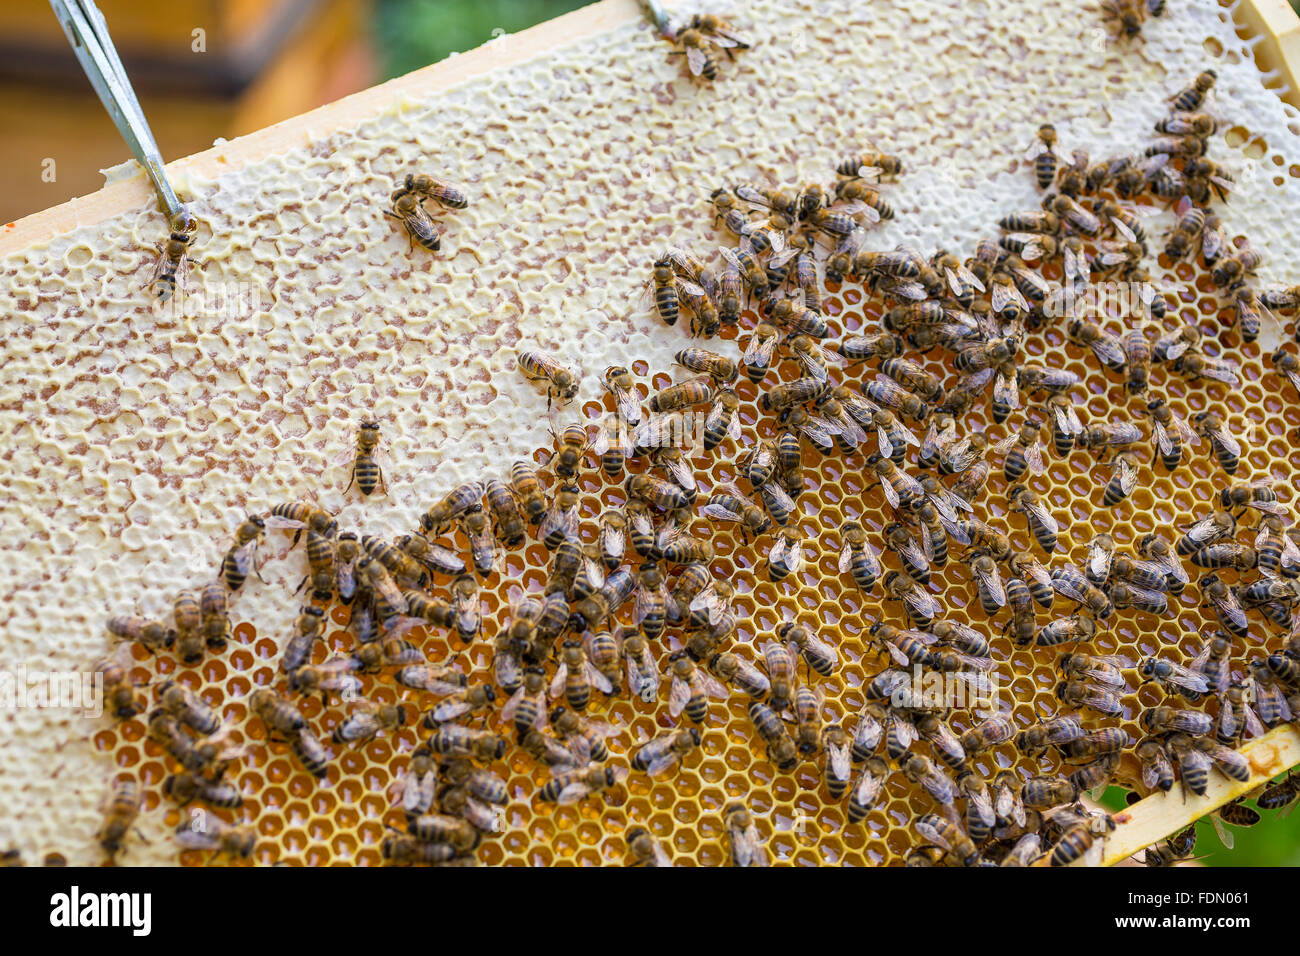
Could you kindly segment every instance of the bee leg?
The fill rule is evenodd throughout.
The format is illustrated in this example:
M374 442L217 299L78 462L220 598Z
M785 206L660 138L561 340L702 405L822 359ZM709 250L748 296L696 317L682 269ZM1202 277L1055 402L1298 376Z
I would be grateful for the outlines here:
M350 470L350 478L348 483L343 492L345 494L347 493L355 482L356 472L355 462Z
M381 466L378 470L379 484L380 490L385 494L387 493L386 484L382 468Z

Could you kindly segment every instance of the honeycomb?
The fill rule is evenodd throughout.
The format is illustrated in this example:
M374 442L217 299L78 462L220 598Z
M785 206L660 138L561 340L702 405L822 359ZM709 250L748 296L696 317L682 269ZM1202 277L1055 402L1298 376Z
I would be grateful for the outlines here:
M1095 16L1080 5L1001 4L996 21L972 4L856 4L758 0L734 16L756 43L715 88L693 84L645 25L633 22L421 98L417 82L377 116L209 177L178 163L171 175L203 223L195 249L198 294L182 308L150 311L141 292L159 230L156 213L142 205L3 256L6 362L0 400L7 445L0 480L2 669L79 670L106 650L103 622L113 613L166 614L173 593L211 575L242 515L288 499L315 498L346 526L389 536L405 532L442 491L522 457L549 458L545 400L512 371L516 347L544 347L585 375L580 399L564 415L594 421L609 410L598 383L604 366L623 363L638 372L641 392L666 384L682 332L661 326L641 288L649 262L669 241L700 251L717 242L703 198L724 170L738 180L827 180L838 157L870 139L904 157L909 169L889 195L899 216L871 234L877 249L901 242L968 253L1006 211L1037 206L1031 173L1018 151L1047 117L1066 145L1108 156L1146 138L1166 95L1208 63L1219 72L1216 112L1233 123L1211 148L1243 184L1225 212L1228 227L1267 254L1259 282L1293 282L1281 269L1293 232L1300 118L1262 79L1227 7L1176 3L1135 48L1095 42ZM774 860L794 864L896 864L917 842L909 823L932 804L894 773L884 805L855 827L821 786L819 764L780 774L754 743L742 700L712 704L700 751L666 780L633 773L609 797L554 807L533 798L547 774L514 750L495 768L510 790L501 833L477 851L482 863L599 865L624 862L628 828L646 826L682 864L720 865L727 856L722 807L744 799ZM279 533L269 535L265 585L252 580L233 604L237 625L228 649L189 669L135 652L140 680L181 679L238 726L232 740L249 748L233 775L261 838L251 862L378 864L386 826L400 824L387 793L420 736L413 724L336 758L321 786L247 717L246 695L257 686L282 686L278 656L290 632L304 560ZM138 719L117 725L48 708L0 713L0 840L33 861L55 852L73 864L99 863L97 805L111 776L129 773L147 787L141 841L127 841L126 864L201 864L207 855L180 851L169 832L184 815L159 794L165 762ZM859 592L836 569L839 521L858 516L878 547L884 504L854 461L809 453L795 527L815 545L810 568L775 585L764 576L762 554L720 529L713 572L736 583L737 641L754 645L790 618L835 636L842 664L823 687L828 721L849 719L883 661L863 638L875 619L902 623L897 609ZM1288 436L1300 423L1295 397L1262 361L1272 343L1240 344L1205 275L1162 261L1159 269L1180 286L1168 318L1200 322L1242 366L1242 388L1190 383L1157 369L1152 386L1184 417L1213 406L1252 431L1237 478L1271 475L1285 483L1297 464ZM1099 508L1100 471L1079 451L1028 483L1063 517L1060 553L1078 562L1091 535L1108 530L1120 546L1200 512L1224 479L1203 453L1172 475L1144 469L1144 482L1119 509ZM474 203L451 217L441 257L414 254L378 210L402 171L430 168L471 188ZM1206 622L1190 587L1163 618L1123 611L1090 647L1098 653L1194 657ZM347 473L334 463L364 413L381 419L390 443L389 493L372 501L342 495ZM1027 355L1085 375L1083 417L1134 416L1136 405L1057 329L1028 340ZM1024 652L994 640L1020 726L1056 709L1054 656ZM484 590L484 633L494 634L512 600L543 587L549 554L537 542L509 556L498 587ZM615 763L670 722L666 708L616 697L593 708L621 731L609 742ZM826 296L837 332L872 326L881 307L851 284ZM589 467L581 499L584 537L623 491ZM995 468L983 501L992 522L1009 528L1017 548L1031 545ZM977 598L956 560L935 586L955 618ZM481 679L491 666L483 644L464 651L435 632L422 645L434 661L459 653ZM773 421L754 410L755 388L739 381L746 441L772 435ZM345 716L341 708L299 698L302 711L322 738ZM1125 698L1123 723L1136 738L1136 712L1163 696L1148 684ZM345 612L335 610L321 654L349 651ZM384 703L398 698L388 677L366 678L365 695ZM734 465L697 460L703 482L730 481ZM986 774L1018 760L1005 746L974 762ZM736 356L733 331L713 346ZM1050 773L1049 758L1017 770Z

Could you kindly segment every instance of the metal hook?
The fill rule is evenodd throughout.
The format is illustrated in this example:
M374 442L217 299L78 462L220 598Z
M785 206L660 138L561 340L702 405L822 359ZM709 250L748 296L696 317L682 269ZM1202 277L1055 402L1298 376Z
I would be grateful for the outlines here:
M638 0L645 15L653 24L661 35L668 35L670 26L668 14L658 0Z
M161 154L109 34L105 18L92 0L50 0L51 5L84 71L120 133L150 178L173 225L189 218L188 210L178 199L165 175Z

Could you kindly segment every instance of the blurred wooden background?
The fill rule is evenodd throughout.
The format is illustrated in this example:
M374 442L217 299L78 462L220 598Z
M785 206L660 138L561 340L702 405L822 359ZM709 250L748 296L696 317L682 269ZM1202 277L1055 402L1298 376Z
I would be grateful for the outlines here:
M217 137L229 138L259 129L372 85L382 74L370 40L371 4L366 0L97 0L166 161L210 147ZM0 151L0 222L7 222L99 189L105 181L99 171L132 158L76 60L47 0L6 0L0 6L0 128L4 128L5 148Z

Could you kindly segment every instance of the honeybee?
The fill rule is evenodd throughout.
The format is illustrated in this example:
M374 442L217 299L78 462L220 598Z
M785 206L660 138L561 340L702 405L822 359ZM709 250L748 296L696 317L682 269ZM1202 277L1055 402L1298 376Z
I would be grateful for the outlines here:
M1052 572L1053 586L1057 593L1075 602L1098 618L1104 620L1108 618L1112 611L1111 600L1088 580L1084 573L1071 563L1067 563L1063 568L1058 568Z
M697 728L690 727L679 730L672 730L662 733L643 744L633 753L631 760L632 768L654 776L659 776L672 770L687 756L700 745L700 734Z
M570 708L579 712L585 710L589 702L592 685L607 695L612 694L614 690L613 684L588 659L581 640L566 640L562 645L561 662L550 684L550 695L553 699L563 693Z
M1266 478L1245 483L1233 484L1223 490L1220 495L1221 505L1224 509L1241 509L1241 514L1247 509L1254 509L1266 515L1285 516L1288 510L1278 501L1276 493L1271 489L1274 483L1272 479Z
M406 833L392 833L384 837L381 843L381 857L397 865L411 865L419 863L438 866L455 865L458 860L467 860L472 861L472 857L458 855L458 850L449 843L424 841Z
M1220 257L1211 270L1211 276L1216 285L1223 287L1230 287L1253 275L1262 261L1261 254L1247 246L1231 254Z
M1025 781L1021 789L1021 798L1025 807L1032 810L1043 810L1071 803L1077 798L1078 792L1075 786L1069 779L1059 776L1040 776L1032 777Z
M1235 535L1237 526L1237 519L1229 511L1215 511L1208 517L1200 520L1185 528L1185 532L1176 543L1175 548L1177 554L1184 557L1193 555L1208 545Z
M367 699L363 698L354 703L352 713L333 730L332 738L335 743L341 745L356 745L363 744L371 740L380 732L386 730L395 730L406 722L406 710L404 705L375 704Z
M861 178L873 180L884 177L896 177L903 172L903 162L898 156L872 150L843 159L837 164L835 172L838 176L853 179Z
M146 287L154 296L159 304L167 303L173 296L179 286L184 293L186 278L188 274L188 250L196 240L197 223L191 218L187 221L174 221L166 243L158 247L159 254Z
M257 843L257 833L253 826L233 826L211 815L205 821L189 820L179 825L176 831L177 842L187 849L206 850L214 851L211 859L223 854L238 858L246 859L251 857Z
M122 852L124 840L133 828L143 804L143 793L138 782L133 779L118 779L113 782L103 805L103 818L97 837L99 844L111 861L115 861L118 854Z
M103 697L110 712L119 719L129 719L145 711L147 702L135 690L135 683L131 677L130 671L134 664L129 645L123 644L118 646L112 655L97 662L93 666L94 673L102 676Z
M198 594L191 590L184 590L177 595L173 603L173 621L175 632L175 645L178 657L186 664L193 664L201 660L205 643L201 628L202 620L202 612Z
M395 682L403 686L441 696L458 695L467 688L467 679L464 674L446 665L435 665L414 664L401 667L393 674Z
M617 734L616 728L604 722L590 720L575 711L560 705L552 713L549 720L577 759L579 766L591 761L602 762L608 759L609 752L604 739ZM503 784L496 788L498 797L489 802L506 803L507 795Z
M1034 142L1029 148L1037 184L1040 190L1047 190L1053 184L1061 159L1056 150L1057 134L1054 126L1050 124L1043 124L1039 128Z
M491 762L499 759L504 755L506 748L506 739L486 730L471 728L458 724L444 724L429 738L427 745L433 753L443 757L467 757L486 762Z
M1208 788L1209 776L1213 763L1210 757L1196 748L1191 738L1182 733L1173 733L1168 737L1166 745L1170 754L1177 762L1184 788L1199 796L1204 796Z
M176 635L175 629L157 621L131 615L118 615L110 618L106 626L109 633L120 639L139 643L151 651L169 648L174 644Z
M460 719L465 715L489 710L496 701L496 691L489 685L481 684L455 688L432 708L425 717L424 725L434 730L441 724ZM413 669L404 669L409 679ZM435 677L433 683L440 683ZM427 671L431 669L421 668Z
M393 194L391 209L382 210L385 216L400 223L407 233L409 242L408 253L417 243L430 252L439 252L441 243L441 235L429 214L420 201L418 197L404 190Z
M1259 719L1267 726L1295 720L1296 714L1291 705L1300 694L1287 695L1277 686L1279 680L1293 687L1300 686L1297 662L1295 658L1274 654L1263 660L1255 658L1248 662L1249 675L1249 692Z
M569 403L577 396L580 385L579 377L546 353L533 350L525 350L518 353L516 358L518 367L525 377L545 384L548 396L548 409L555 402Z
M848 520L841 526L841 539L842 543L838 566L841 575L848 570L859 588L869 593L874 586L882 571L876 552L867 541L865 532L859 522Z
M657 699L662 678L657 665L644 636L637 631L623 636L623 651L628 680L629 691L643 701L649 703Z
M908 752L899 759L899 768L909 780L925 789L935 801L946 806L952 804L957 792L955 783L929 759L915 752Z
M732 865L738 867L766 867L770 865L769 858L751 814L742 803L730 803L723 809L723 820L727 830L730 847L730 857Z
M1208 69L1198 74L1194 79L1191 84L1169 98L1173 110L1184 112L1190 112L1201 108L1214 85L1217 78L1216 70Z
M1152 441L1166 469L1172 471L1176 469L1181 461L1184 444L1200 445L1200 438L1185 421L1174 413L1163 399L1155 399L1148 403L1147 409L1152 419Z
M223 559L221 569L222 577L228 589L232 592L238 591L250 570L256 570L255 560L258 546L263 537L267 523L261 516L249 516L236 530L233 543ZM257 571L260 579L260 570Z
M1139 723L1146 732L1154 734L1165 733L1178 733L1193 736L1204 736L1213 730L1213 719L1203 712L1164 706L1146 708L1139 717Z
M1215 720L1215 738L1221 745L1233 747L1239 745L1243 736L1257 737L1265 734L1265 728L1248 702L1250 687L1248 683L1243 681L1235 681L1219 694L1219 712Z
M1168 235L1164 251L1171 259L1178 260L1184 258L1193 248L1195 243L1200 239L1206 220L1206 211L1193 204L1189 197L1182 197L1176 208L1177 219L1174 227Z
M933 596L922 588L912 577L901 571L890 571L884 577L883 584L888 594L887 600L896 600L901 601L909 620L922 629L928 627L935 617L944 612L943 605Z
M544 670L539 667L531 666L524 669L522 684L507 701L502 709L501 714L503 720L513 723L517 735L521 740L530 729L543 730L547 724L548 714L546 703L547 682Z
M1011 557L1011 541L1004 534L978 518L972 518L949 526L948 532L960 543L987 552L996 561L1004 561Z
M675 294L680 304L692 313L691 331L693 335L711 336L716 333L721 323L718 309L703 286L694 282L678 278L675 282Z
M1050 866L1067 866L1082 859L1087 866L1097 866L1101 865L1104 846L1087 823L1076 823L1065 830L1054 847L1050 857ZM1103 8L1108 2L1117 5L1123 4L1135 8L1138 0L1103 0Z
M580 501L580 489L575 483L565 483L559 487L537 531L543 543L549 550L556 550L565 540L576 539L578 532L578 512ZM648 478L648 476L635 476L639 478Z
M391 195L394 201L404 194L416 196L423 200L432 200L445 208L458 209L467 208L469 201L462 188L447 181L424 174L415 174L407 173L401 187Z
M669 326L675 325L679 316L680 304L676 288L676 279L671 259L666 255L654 260L652 279L656 308L662 320Z
M772 706L757 700L751 700L747 709L751 722L766 745L768 758L783 772L791 771L798 763L798 751L782 720Z
M673 867L672 859L662 842L653 837L644 827L631 827L626 834L626 840L631 859L628 865L634 867L640 866L649 867Z
M310 529L328 537L334 537L337 530L337 523L333 515L312 503L299 501L276 504L264 519L266 528L288 529L295 531L292 543L297 544L303 528Z
M211 780L203 776L185 771L167 776L163 782L163 793L183 807L197 799L215 807L228 808L237 808L243 805L243 798L239 788L233 784L217 780Z
M1265 515L1261 517L1254 543L1258 567L1267 574L1273 576L1281 575L1288 578L1295 578L1300 571L1300 548L1284 531L1282 520L1276 515Z
M1077 718L1073 716L1060 716L1034 725L1018 733L1016 739L1017 748L1029 756L1035 756L1042 753L1050 746L1063 744L1080 737L1085 733ZM1073 799L1072 795L1065 800L1060 802L1067 802ZM1029 805L1029 799L1026 795L1026 805Z
M561 772L548 781L538 793L538 798L545 802L567 804L579 801L588 796L599 794L617 785L628 772L626 767L604 766L594 764L584 769Z
M1114 507L1129 496L1137 486L1139 463L1136 456L1126 451L1116 455L1107 467L1113 469L1113 475L1104 488L1102 502L1104 507Z
M1089 348L1101 364L1112 371L1123 373L1126 369L1127 359L1122 341L1093 322L1083 318L1074 318L1068 324L1067 333L1071 341L1080 346Z
M372 419L366 419L360 423L356 437L355 450L351 455L352 461L349 483L344 490L345 494L354 482L363 496L370 496L377 488L386 492L382 468L377 455L381 439L380 425Z
M1193 419L1195 434L1208 440L1216 458L1223 469L1229 475L1235 474L1240 461L1241 447L1237 439L1228 430L1221 416L1211 411L1205 411L1195 415Z
M985 613L991 617L1007 603L1007 595L995 562L987 554L980 554L971 559L970 566L973 578L976 582L979 598Z
M207 736L215 734L221 728L221 718L219 713L186 687L169 679L159 686L158 691L159 702L162 709L172 716L180 720L200 734Z
M1272 810L1285 808L1300 798L1300 775L1292 771L1284 779L1276 781L1268 785L1258 797L1257 804L1261 809Z

